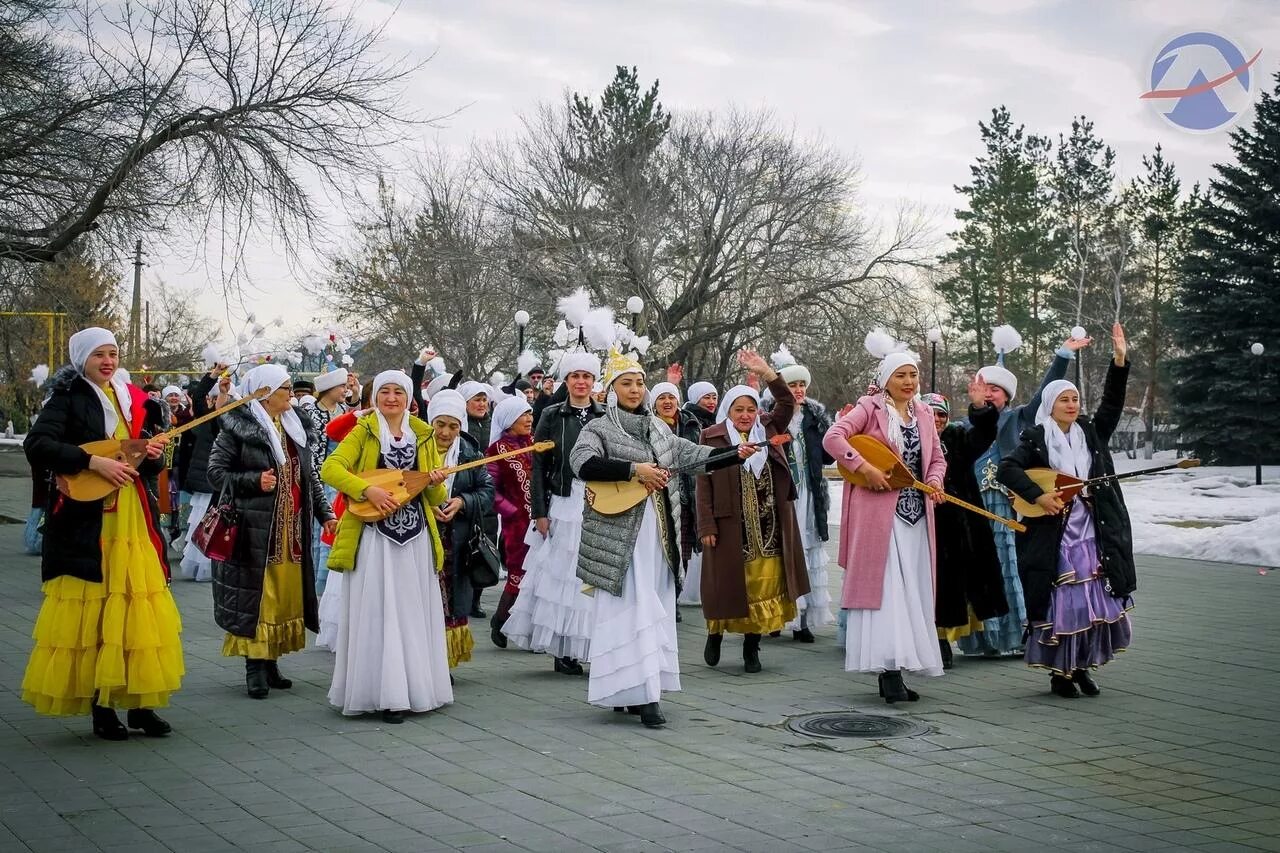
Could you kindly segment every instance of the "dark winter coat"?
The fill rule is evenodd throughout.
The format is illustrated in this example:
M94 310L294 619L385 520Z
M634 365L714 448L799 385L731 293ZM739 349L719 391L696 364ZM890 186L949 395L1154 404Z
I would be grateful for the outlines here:
M745 569L742 520L744 515L741 478L749 475L742 467L737 466L699 475L697 481L698 536L716 535L716 546L704 550L701 580L702 612L707 620L745 619L749 614ZM788 598L793 601L810 592L805 553L794 510L796 492L789 465L781 448L769 446L767 465L772 477L777 524L781 539L783 574ZM776 400L774 411L758 415L768 438L786 432L796 401L785 382L779 377L768 385ZM718 450L733 446L727 430L732 428L727 421L702 432L702 443Z
M1084 498L1094 518L1102 572L1109 594L1126 600L1136 588L1136 573L1133 557L1131 524L1119 483L1115 481L1091 488L1092 496ZM1022 582L1028 621L1045 621L1052 590L1058 577L1059 549L1068 515L1064 512L1059 515L1025 519L1027 530L1016 537L1019 574ZM1107 444L1122 416L1129 366L1118 367L1114 362L1109 367L1100 405L1092 419L1082 415L1078 421L1084 433L1091 456L1089 479L1115 474ZM1025 473L1026 469L1051 467L1044 432L1046 425L1024 430L1019 446L1002 461L997 475L1000 482L1027 501L1033 502L1044 493Z
M574 476L569 461L571 451L584 425L577 417L572 406L566 401L551 404L543 409L534 434L534 443L548 440L556 442L555 448L549 451L533 454L531 492L531 511L534 519L546 518L549 510L551 496L567 497L571 493ZM604 407L593 401L589 407L589 420L604 416Z
M682 564L686 567L693 553L702 554L702 546L697 531L696 480L694 473L680 473L680 492L684 501L680 513L681 535L681 552ZM687 403L679 409L677 425L673 431L680 437L695 444L701 443L702 431L715 425L715 414L700 407L695 401Z
M478 526L496 541L498 526L497 514L494 508L494 485L486 466L479 466L456 473L449 497L461 497L464 505L450 524L451 562L453 589L452 601L465 616L465 604L470 602L472 594L470 552L469 543ZM483 458L484 454L474 438L463 431L456 439L460 444L457 464L465 464Z
M190 446L189 461L181 481L183 490L193 493L212 493L214 490L208 478L208 463L213 444L220 429L219 419L215 418L193 429L183 437L184 447ZM201 417L210 411L208 400L209 391L217 384L217 378L205 374L191 392L193 412L195 417Z
M49 382L51 394L24 441L24 450L31 465L57 475L77 474L89 468L90 455L78 445L106 438L104 413L100 399L89 383L69 365L58 370ZM69 576L96 583L103 582L101 540L104 500L81 502L72 500L50 486L46 505L41 570L43 582L62 576ZM138 490L147 519L149 536L158 553L167 577L169 571L165 543L156 531L159 515L153 492L145 487L145 480L156 476L162 468L162 459L147 460L138 465L140 479L131 487ZM147 438L152 434L145 429L147 397L139 388L129 385L131 399L119 401L122 407L129 406L131 411L130 435L135 438Z
M968 608L972 606L975 616L983 620L1005 615L1009 609L1003 588L1002 572L990 521L951 503L943 503L935 509L936 539L938 552L936 588L936 623L938 627L957 627L969 624ZM981 407L970 406L967 423L952 423L941 432L940 439L947 462L944 487L948 494L980 507L982 500L974 470L975 461L986 452L996 437L999 412L992 404Z
M287 487L280 466L276 463L267 432L244 405L219 417L221 429L213 445L208 464L208 479L217 495L225 482L240 516L235 557L227 562L213 562L213 595L216 625L234 635L251 638L255 636L270 545L277 521L275 492L262 492L260 481L262 472L273 469L278 479L278 489ZM311 544L313 520L324 522L334 517L325 497L307 447L297 447L286 434L284 441L296 449L300 475L301 564L305 627L316 632L319 628ZM299 413L309 441L319 440L312 432L306 414Z
M807 458L803 460L803 471L807 479L807 485L814 507L816 529L823 543L829 540L828 517L830 505L830 494L823 471L824 466L833 464L834 460L826 451L822 443L826 433L832 422L824 406L816 400L806 398L801 405L802 415L801 428ZM795 445L790 443L783 451L790 457L794 451ZM775 404L772 400L769 406L770 411Z

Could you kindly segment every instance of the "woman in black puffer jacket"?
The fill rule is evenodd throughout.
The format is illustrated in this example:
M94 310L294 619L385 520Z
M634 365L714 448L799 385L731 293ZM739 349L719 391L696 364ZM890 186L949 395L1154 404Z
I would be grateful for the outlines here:
M183 491L190 494L191 511L188 517L187 535L178 574L182 578L203 582L212 581L212 569L210 561L191 541L192 535L199 525L212 502L214 489L210 483L207 472L209 456L219 430L218 420L214 419L194 428L183 440L182 449L190 448L181 480ZM226 391L218 387L223 369L221 365L216 366L190 390L193 416L200 417L212 410L211 395ZM229 379L221 380L229 389Z
M281 676L276 662L281 655L305 648L306 629L319 630L311 546L313 517L331 529L336 523L307 448L315 439L293 407L288 371L275 364L263 364L246 374L242 390L249 395L267 388L268 396L224 414L209 460L208 473L211 487L220 491L225 484L239 514L236 553L230 561L213 563L215 622L228 632L223 645L223 656L245 656L248 695L257 699L266 698L270 687L289 689L291 681Z

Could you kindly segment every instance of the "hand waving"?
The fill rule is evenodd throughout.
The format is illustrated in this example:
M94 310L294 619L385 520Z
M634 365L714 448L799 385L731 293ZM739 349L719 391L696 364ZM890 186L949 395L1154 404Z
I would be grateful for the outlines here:
M1127 358L1127 343L1122 325L1118 322L1113 324L1111 333L1114 353L1114 361L1117 366L1124 366Z

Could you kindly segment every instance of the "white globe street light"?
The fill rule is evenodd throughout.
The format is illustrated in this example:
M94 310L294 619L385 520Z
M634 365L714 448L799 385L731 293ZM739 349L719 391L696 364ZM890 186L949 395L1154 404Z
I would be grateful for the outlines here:
M1256 356L1261 356L1265 352L1265 348L1263 344L1259 342L1254 342L1250 347L1250 352Z

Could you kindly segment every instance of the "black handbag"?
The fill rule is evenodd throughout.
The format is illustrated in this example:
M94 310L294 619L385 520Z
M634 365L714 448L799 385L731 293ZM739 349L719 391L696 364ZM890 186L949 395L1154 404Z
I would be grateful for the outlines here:
M478 589L494 586L499 582L499 573L502 566L497 544L478 526L468 543L468 569L473 587Z

